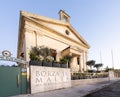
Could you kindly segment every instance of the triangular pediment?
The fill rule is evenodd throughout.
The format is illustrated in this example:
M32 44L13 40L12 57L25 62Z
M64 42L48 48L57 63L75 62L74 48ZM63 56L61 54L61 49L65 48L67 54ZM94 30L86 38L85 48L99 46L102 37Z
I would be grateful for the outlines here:
M29 13L27 13L23 12L24 16L30 19L31 19L31 21L35 22L49 29L51 29L55 31L55 32L65 36L66 37L67 37L75 41L76 41L85 46L88 48L89 48L89 47L88 43L84 40L76 30L67 22L62 21L49 18L33 14Z

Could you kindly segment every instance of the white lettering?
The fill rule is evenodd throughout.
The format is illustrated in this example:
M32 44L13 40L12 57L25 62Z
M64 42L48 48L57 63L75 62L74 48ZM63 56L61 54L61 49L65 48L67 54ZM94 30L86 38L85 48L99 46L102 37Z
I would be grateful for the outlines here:
M0 55L0 60L10 61L15 62L26 64L27 64L29 63L23 60L19 59L13 57L3 56Z
M31 70L31 74L30 72L31 78L31 90L32 92L30 93L35 93L43 91L52 90L62 88L70 87L71 85L70 69L56 68L47 67L35 66L30 66Z
M38 85L42 84L42 78L36 78L36 85Z

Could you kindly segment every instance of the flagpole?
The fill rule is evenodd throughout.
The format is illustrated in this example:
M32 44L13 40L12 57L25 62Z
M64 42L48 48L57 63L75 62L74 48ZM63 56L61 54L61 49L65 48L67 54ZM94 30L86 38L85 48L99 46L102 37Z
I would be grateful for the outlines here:
M100 50L100 61L102 65L102 55ZM102 67L101 70L102 72Z
M102 64L102 59L101 50L100 53L100 61Z
M114 70L114 61L113 54L113 50L111 50L112 62L112 67Z

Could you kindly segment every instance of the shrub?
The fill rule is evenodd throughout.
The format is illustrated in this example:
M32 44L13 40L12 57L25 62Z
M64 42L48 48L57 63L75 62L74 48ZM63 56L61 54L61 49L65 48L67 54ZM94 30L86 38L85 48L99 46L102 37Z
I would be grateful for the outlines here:
M63 64L67 64L67 59L63 58L61 60L60 58L60 63Z
M33 60L40 61L40 57L37 55L32 51L29 53L30 60Z

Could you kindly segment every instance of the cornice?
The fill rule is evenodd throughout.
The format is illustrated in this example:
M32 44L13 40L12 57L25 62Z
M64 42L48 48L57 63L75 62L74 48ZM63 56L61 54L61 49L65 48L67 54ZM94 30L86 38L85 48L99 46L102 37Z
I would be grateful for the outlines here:
M69 24L66 22L60 21L62 20L58 20L51 18L50 18L43 16L31 13L23 11L20 11L22 16L29 17L29 18L38 19L38 20L46 22L55 24L59 25L63 25L64 26Z

